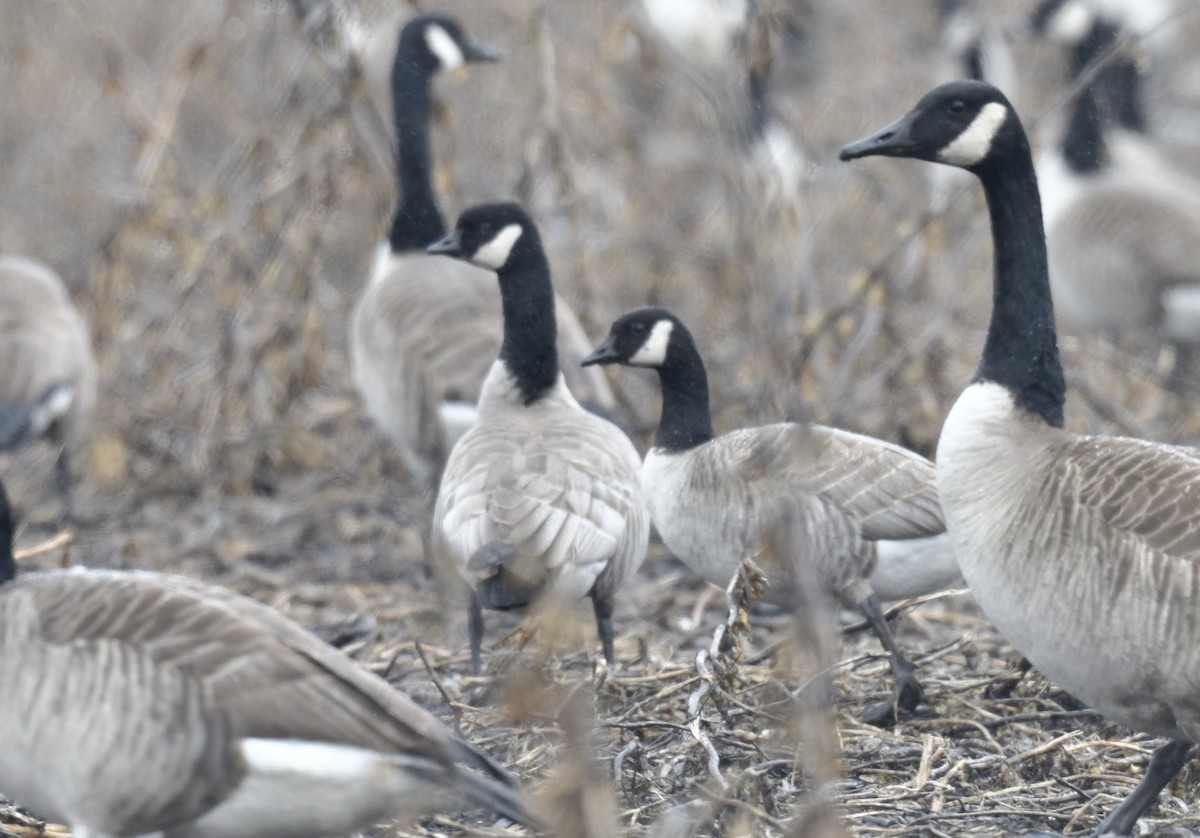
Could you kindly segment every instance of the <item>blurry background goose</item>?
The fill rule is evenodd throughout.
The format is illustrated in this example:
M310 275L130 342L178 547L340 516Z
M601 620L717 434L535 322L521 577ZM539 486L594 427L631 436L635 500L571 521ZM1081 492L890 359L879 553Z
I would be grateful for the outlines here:
M465 63L496 60L496 53L466 38L456 20L429 14L407 21L401 30L392 73L393 113L398 141L397 172L399 199L386 240L378 247L367 288L356 307L351 328L351 359L356 383L371 416L392 439L411 475L422 483L435 484L448 451L474 421L480 386L500 343L502 326L496 280L487 270L425 253L425 247L446 234L434 188L430 141L432 78L437 72L457 69ZM587 352L587 337L564 302L558 306L561 338L568 374L581 400L611 414L615 404L605 379L579 370L577 361Z
M22 257L0 254L0 371L0 451L12 451L45 436L55 447L55 469L60 505L60 520L68 526L73 524L71 459L79 447L84 426L91 412L96 390L96 373L89 332L58 275L46 266Z

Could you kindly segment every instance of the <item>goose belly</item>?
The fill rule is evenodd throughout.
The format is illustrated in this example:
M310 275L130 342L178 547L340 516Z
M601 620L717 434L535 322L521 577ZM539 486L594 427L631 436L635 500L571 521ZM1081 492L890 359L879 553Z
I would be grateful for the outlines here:
M1134 537L1115 534L1052 475L1054 463L1034 424L996 384L977 384L967 389L949 414L938 447L937 486L963 576L987 617L1004 637L1054 683L1099 712L1131 728L1193 742L1200 736L1200 619L1196 603L1187 603L1189 588L1155 568L1153 558L1137 553ZM1163 591L1176 591L1178 607L1172 607Z
M248 833L265 838L310 838L347 833L392 816L410 816L433 808L433 804L447 802L447 795L433 783L418 778L418 772L408 772L402 767L403 758L391 759L378 752L355 747L311 741L256 739L241 739L240 747L248 771L235 791L198 820L165 831L167 838L238 838ZM433 775L437 766L422 766Z
M714 478L709 481L687 454L661 454L652 450L647 456L641 472L642 487L652 522L670 551L698 575L717 586L726 587L746 553L747 504L741 499L734 497L732 489Z

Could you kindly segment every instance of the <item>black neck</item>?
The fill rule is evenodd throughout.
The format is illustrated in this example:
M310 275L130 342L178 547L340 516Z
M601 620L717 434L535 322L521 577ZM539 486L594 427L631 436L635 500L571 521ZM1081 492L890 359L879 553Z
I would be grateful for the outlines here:
M1101 114L1094 89L1089 88L1078 93L1062 143L1062 152L1064 160L1070 169L1079 174L1095 174L1104 170L1108 162Z
M755 141L760 139L765 135L769 120L767 98L767 88L768 80L765 73L752 68L748 76L748 105L749 109L747 130L750 141Z
M1065 383L1057 344L1039 192L1027 140L1022 132L1015 152L1003 163L986 164L975 170L983 183L990 215L994 247L994 278L993 309L982 356L974 380L996 382L1012 392L1017 404L1056 427L1064 425Z
M400 198L388 235L392 252L423 251L427 245L445 235L446 230L438 208L432 180L433 167L429 136L432 99L431 87L433 70L429 69L415 56L406 55L410 50L403 44L398 52L392 75L392 90L395 126L398 145L397 173Z
M983 81L987 81L985 75L982 33L973 38L963 55L964 70L967 78Z
M685 451L713 439L708 387L706 373L701 357L690 335L677 324L673 330L665 362L658 369L662 391L662 413L655 440L655 447L670 451Z
M556 344L555 300L551 282L550 269L536 229L527 227L515 245L504 267L498 271L504 322L504 335L499 357L506 365L521 392L525 404L529 405L541 398L555 385L559 372Z
M1121 32L1116 25L1100 18L1094 23L1086 36L1075 47L1071 61L1071 69L1072 77L1076 78L1095 61L1104 56L1117 42Z
M13 580L16 576L17 570L12 548L13 542L13 526L10 505L6 494L2 486L0 486L0 585Z
M1147 129L1144 98L1143 79L1136 64L1129 60L1122 60L1112 67L1111 80L1117 104L1115 116L1117 124L1126 129L1138 133L1146 133Z

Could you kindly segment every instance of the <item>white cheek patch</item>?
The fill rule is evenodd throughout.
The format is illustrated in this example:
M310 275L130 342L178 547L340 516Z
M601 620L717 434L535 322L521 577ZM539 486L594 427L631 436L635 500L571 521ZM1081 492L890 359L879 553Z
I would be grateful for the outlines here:
M438 59L442 71L451 72L464 66L465 58L461 49L443 27L434 24L427 27L425 31L426 42L430 50Z
M1047 27L1047 32L1051 38L1061 43L1072 44L1077 44L1087 35L1093 24L1093 15L1087 4L1081 0L1068 0L1052 17Z
M472 263L491 270L499 270L507 261L512 250L522 233L522 227L518 224L513 223L506 226L489 241L479 248L469 259Z
M646 340L634 355L629 358L628 365L635 366L656 367L661 365L665 362L670 339L673 329L673 321L664 319L659 321L655 324Z
M1003 104L991 102L984 106L968 127L954 140L937 153L937 160L947 164L962 167L970 167L982 161L988 154L995 136L1007 118L1008 110Z

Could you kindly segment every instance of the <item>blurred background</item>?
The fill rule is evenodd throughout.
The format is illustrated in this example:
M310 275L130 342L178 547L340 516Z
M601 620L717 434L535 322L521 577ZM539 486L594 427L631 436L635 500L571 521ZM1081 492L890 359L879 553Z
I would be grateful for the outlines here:
M438 79L433 148L445 218L478 201L515 198L530 206L548 247L556 284L598 342L616 315L649 302L669 307L690 325L708 365L717 430L802 417L896 441L932 457L942 419L977 361L990 302L990 241L983 201L974 183L914 162L837 163L836 150L901 115L932 85L965 74L953 13L1003 36L1015 74L1008 90L1039 148L1055 143L1069 84L1061 47L1024 31L1033 1L758 0L763 29L721 37L668 35L655 26L654 4L620 0L404 2L400 0L111 0L101 6L57 0L0 0L0 251L40 259L60 272L91 330L101 377L96 409L78 463L76 563L194 573L265 599L334 638L348 625L347 648L432 705L441 701L411 644L420 637L453 692L465 683L463 617L436 608L420 556L421 497L363 411L349 379L348 321L396 199L387 76L400 23L417 11L445 10L505 56L501 63ZM1200 434L1195 389L1165 386L1174 350L1154 334L1090 335L1060 330L1069 383L1068 426L1192 445ZM670 557L654 554L618 614L619 656L636 662L597 698L607 710L659 694L649 673L686 672L724 611ZM1187 127L1200 111L1200 14L1185 0L1168 5L1144 66L1153 119ZM906 618L908 645L944 643L947 685L964 672L1004 671L1008 654L960 597L953 612ZM18 541L33 542L56 528L51 449L42 443L0 463L21 518ZM672 767L648 757L616 799L622 825L640 835L704 770L694 753ZM708 799L715 832L778 834L799 791L781 782L728 793L752 809ZM851 830L864 834L966 834L963 824L912 826L913 813L930 810L929 787L858 818L843 785ZM641 451L657 419L657 388L646 372L609 371ZM945 730L929 727L880 741L879 732L843 733L842 749L907 748L897 764L932 760ZM747 65L767 78L766 130L751 128ZM632 742L612 727L596 746L610 762ZM553 748L516 766L521 774L553 773ZM473 709L465 733L501 724L492 711ZM482 734L483 746L530 755L529 747ZM1007 834L990 821L977 834Z

